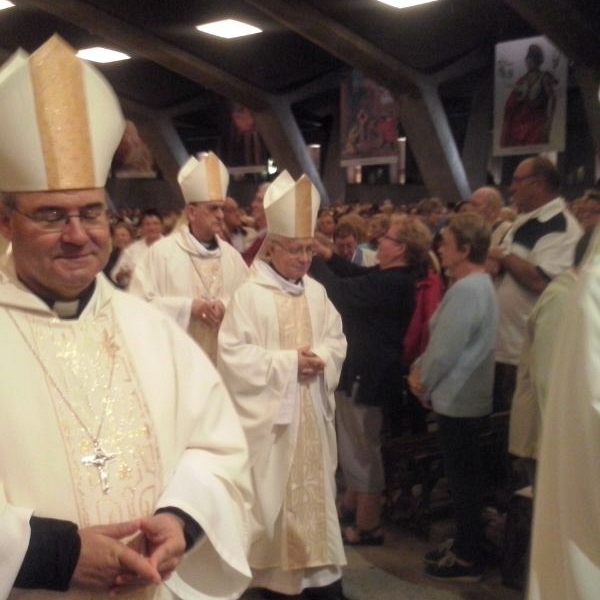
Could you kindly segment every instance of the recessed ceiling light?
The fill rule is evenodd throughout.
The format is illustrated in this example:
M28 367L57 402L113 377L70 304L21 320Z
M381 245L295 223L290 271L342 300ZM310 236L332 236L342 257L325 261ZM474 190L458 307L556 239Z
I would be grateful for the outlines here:
M195 26L200 31L212 35L228 39L260 33L262 30L251 25L232 19L227 19L219 21Z
M376 0L378 1L396 8L405 8L423 4L436 1L438 0Z
M7 8L14 7L14 4L8 0L0 0L0 10L9 9Z
M94 47L92 48L82 49L77 52L77 57L87 60L99 63L106 63L115 62L128 59L131 57L130 56L121 52L116 51L100 47Z

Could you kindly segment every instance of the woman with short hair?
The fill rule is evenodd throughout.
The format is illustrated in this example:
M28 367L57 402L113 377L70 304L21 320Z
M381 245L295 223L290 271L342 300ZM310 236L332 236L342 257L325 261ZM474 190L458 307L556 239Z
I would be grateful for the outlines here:
M484 268L490 242L490 228L480 216L472 213L453 215L443 229L440 249L441 261L453 283L430 322L430 339L425 351L412 365L409 382L412 392L421 399L422 403L433 410L437 420L445 470L454 505L457 534L455 539L446 541L438 549L425 555L426 574L434 578L473 581L481 579L484 568L481 558L484 542L484 532L481 520L483 468L480 446L480 433L486 427L492 408L492 395L494 372L494 353L498 311L493 283Z
M339 460L344 479L345 488L339 512L344 525L343 536L346 545L381 545L384 539L381 517L381 495L385 486L381 447L381 434L383 419L383 407L400 402L402 382L402 343L415 306L415 286L431 244L431 233L418 217L403 215L392 218L390 228L380 236L377 252L378 265L370 268L355 265L334 254L325 246L317 245L321 260L315 259L311 266L311 275L325 286L329 297L341 315L348 346L336 397L336 423L338 435Z

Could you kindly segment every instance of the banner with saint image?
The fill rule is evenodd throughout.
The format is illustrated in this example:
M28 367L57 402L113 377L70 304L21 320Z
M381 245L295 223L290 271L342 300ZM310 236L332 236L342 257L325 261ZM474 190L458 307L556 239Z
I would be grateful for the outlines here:
M493 152L494 156L529 154L564 150L565 142L567 72L567 59L545 36L536 36L497 44L495 55L495 75Z
M340 105L341 121L342 159L374 159L378 157L390 157L395 161L398 153L397 145L398 131L398 107L391 93L386 89L360 72L355 70L341 83Z

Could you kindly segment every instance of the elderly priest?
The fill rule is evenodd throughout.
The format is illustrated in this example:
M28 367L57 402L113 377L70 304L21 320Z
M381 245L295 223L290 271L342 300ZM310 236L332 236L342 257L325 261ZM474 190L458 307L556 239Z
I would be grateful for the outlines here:
M267 238L251 269L251 276L236 292L227 310L219 335L218 365L231 392L248 439L256 500L252 513L266 532L252 544L250 555L254 587L260 587L268 598L278 594L302 594L304 598L335 600L343 598L340 577L345 559L335 505L335 472L337 461L333 392L337 384L346 348L340 317L320 284L306 276L313 254L313 235L319 201L317 190L305 175L295 182L285 170L268 188L264 201L267 223Z
M219 237L223 230L223 208L229 177L226 167L213 152L201 155L200 161L191 156L179 171L178 179L186 204L187 224L153 246L135 271L130 291L137 294L154 303L169 314L183 327L215 363L216 361L218 331L227 305L234 291L247 277L248 268L237 251L227 242Z
M2 400L0 431L0 598L95 599L117 592L124 598L233 598L242 593L250 575L245 555L248 538L247 508L251 502L244 437L223 384L207 358L174 322L147 304L116 289L99 274L108 259L110 242L104 186L112 156L125 127L115 94L100 73L75 57L73 50L56 35L30 56L19 51L0 69L0 149L1 231L12 243L12 252L0 269L0 396Z

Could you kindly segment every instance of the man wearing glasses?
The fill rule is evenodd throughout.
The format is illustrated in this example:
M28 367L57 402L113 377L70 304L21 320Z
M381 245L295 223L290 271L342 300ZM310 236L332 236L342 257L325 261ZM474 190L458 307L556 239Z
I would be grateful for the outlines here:
M229 178L226 167L213 152L201 156L200 161L191 156L179 171L178 179L186 204L187 224L153 246L135 270L130 291L154 303L176 320L191 336L212 360L216 364L217 334L227 305L233 293L247 277L248 268L237 251L228 243L219 237L223 230L224 204Z
M67 600L120 594L124 598L197 598L196 588L218 599L239 595L248 583L249 570L245 557L249 524L246 516L251 500L243 434L221 379L204 355L172 321L142 301L116 289L100 274L109 256L110 242L104 185L114 151L123 135L124 121L115 94L97 70L76 58L73 49L56 35L29 57L19 51L0 71L0 231L12 244L12 253L0 264L0 395L2 399L0 429L0 598L54 598L59 590Z
M319 202L318 191L305 175L295 182L285 170L268 188L264 201L268 234L262 249L252 266L250 278L236 292L227 310L219 335L218 367L233 397L248 439L256 500L252 513L265 531L252 545L249 557L253 575L252 587L262 588L263 597L270 599L294 595L323 600L342 600L341 568L345 560L335 504L336 441L334 423L334 393L346 349L340 316L328 299L324 288L306 275L313 257L313 236Z
M497 296L500 314L496 350L496 374L494 388L494 411L504 411L509 409L516 382L516 372L525 333L527 318L540 294L553 278L573 265L574 248L583 231L577 221L567 209L564 199L559 196L560 178L557 168L546 158L539 156L523 160L515 170L510 188L513 203L519 212L519 216L499 247L490 249L489 257L501 279L497 287Z

